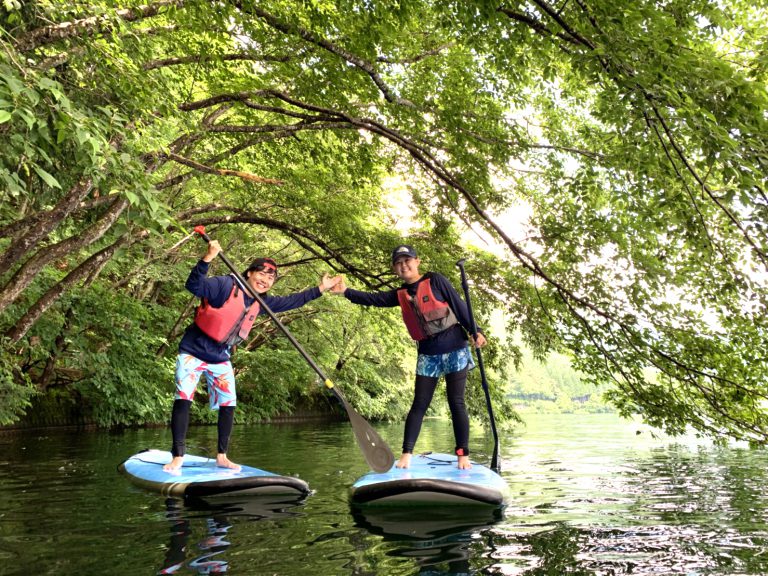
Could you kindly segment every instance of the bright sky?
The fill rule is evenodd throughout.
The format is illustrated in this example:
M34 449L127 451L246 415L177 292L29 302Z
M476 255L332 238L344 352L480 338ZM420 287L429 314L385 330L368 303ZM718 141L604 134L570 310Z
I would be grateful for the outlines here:
M407 236L415 229L420 227L410 206L410 194L407 188L400 178L393 177L383 182L383 188L387 192L390 205L390 214L398 231ZM510 208L500 215L492 215L494 222L502 228L506 234L516 242L522 242L531 234L527 224L531 214L531 207L521 204ZM501 256L507 253L507 247L502 243L482 229L479 225L475 225L470 229L466 229L463 222L458 223L463 230L462 239L469 244Z

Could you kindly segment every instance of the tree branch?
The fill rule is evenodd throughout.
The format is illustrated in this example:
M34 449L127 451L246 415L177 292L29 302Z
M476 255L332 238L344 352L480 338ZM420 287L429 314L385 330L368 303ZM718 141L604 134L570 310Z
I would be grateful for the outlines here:
M128 206L129 202L123 197L116 197L110 207L104 215L83 232L40 250L22 265L4 287L0 291L0 313L10 306L29 285L37 274L49 263L54 260L65 256L71 252L80 248L91 244L101 238Z
M161 0L151 5L144 5L129 9L116 10L113 15L105 16L95 16L35 29L18 38L16 42L16 48L21 52L27 52L63 40L79 36L87 36L101 32L107 32L113 30L115 19L131 22L156 16L165 8L170 7L182 8L185 0Z
M199 163L174 153L158 154L185 166L189 167L201 172L214 175L225 176L235 176L250 182L262 184L270 184L281 185L285 183L283 180L261 177L247 172L236 170L216 168Z
M576 38L563 32L555 32L549 29L544 23L525 14L519 13L506 8L501 7L497 10L511 19L526 25L543 36L550 37L554 36L564 41L574 45L580 46L581 44Z
M202 62L220 62L243 61L266 62L288 62L292 58L288 56L281 56L259 55L247 53L232 53L234 54L208 55L198 55L160 59L150 61L144 64L143 69L148 71L164 67L192 64L196 64Z
M410 101L399 97L383 80L373 65L361 58L329 41L319 37L310 31L297 27L293 27L280 21L273 15L257 7L253 7L252 12L272 27L281 32L291 35L297 35L306 41L320 47L354 65L368 75L387 101L412 108L416 106Z

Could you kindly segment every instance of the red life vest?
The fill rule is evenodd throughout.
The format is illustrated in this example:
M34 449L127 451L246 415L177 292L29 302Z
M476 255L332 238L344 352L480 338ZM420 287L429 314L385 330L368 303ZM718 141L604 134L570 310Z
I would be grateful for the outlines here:
M458 322L448 303L439 301L435 297L431 288L430 278L426 278L418 284L415 296L411 297L405 288L397 291L398 298L404 322L412 338L417 341L424 340L457 324Z
M204 298L198 307L195 316L195 323L205 334L220 344L225 344L229 346L234 346L246 339L260 310L259 304L256 300L250 307L246 307L243 293L235 280L231 294L220 308L212 307Z

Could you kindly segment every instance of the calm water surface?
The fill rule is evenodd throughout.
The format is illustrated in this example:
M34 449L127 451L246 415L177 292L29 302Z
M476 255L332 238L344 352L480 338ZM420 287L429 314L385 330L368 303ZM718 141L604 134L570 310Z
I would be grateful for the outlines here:
M167 429L120 432L50 432L0 435L0 574L128 574L359 575L553 575L566 574L701 575L768 574L768 455L761 451L652 437L644 427L611 416L526 416L527 427L502 439L502 474L513 489L514 500L501 515L474 513L427 514L412 510L382 514L359 514L348 507L347 488L367 470L348 424L236 426L230 453L234 460L305 479L315 492L301 502L272 502L255 499L193 506L135 488L115 470L120 461L143 448L168 446ZM449 451L453 443L448 421L427 421L417 448ZM191 453L215 446L215 427L190 430ZM473 458L487 464L490 442L479 427L473 430ZM395 449L400 445L401 424L377 428Z

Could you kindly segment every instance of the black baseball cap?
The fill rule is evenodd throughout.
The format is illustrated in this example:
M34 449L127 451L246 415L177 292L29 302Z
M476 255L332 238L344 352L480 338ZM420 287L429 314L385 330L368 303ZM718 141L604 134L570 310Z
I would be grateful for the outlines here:
M391 259L393 265L399 257L404 257L417 258L417 252L412 246L408 245L399 245L393 250Z

